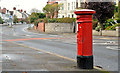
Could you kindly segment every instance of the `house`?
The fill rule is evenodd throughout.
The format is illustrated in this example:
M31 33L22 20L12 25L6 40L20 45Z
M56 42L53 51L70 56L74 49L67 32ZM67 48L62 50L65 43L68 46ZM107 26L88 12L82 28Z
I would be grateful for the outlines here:
M62 7L61 5L60 9L58 13L54 13L57 14L58 17L56 18L62 18L67 17L72 18L76 18L76 14L75 16L74 12L77 8L81 8L83 6L84 0L80 1L82 0L48 0L47 4L54 4L55 3L62 4Z
M5 8L3 8L3 9L0 7L0 15L3 20L5 23L11 22L11 21L14 22L12 21L14 19L14 16L17 16L18 19L18 21L24 20L29 17L29 14L26 13L26 11L24 11L21 9L21 10L19 9L17 11L15 7L13 8L13 11L10 11ZM11 20L12 19L12 20ZM10 21L11 20L11 21Z
M76 14L75 16L74 11L80 8L83 8L84 7L84 3L89 1L87 0L48 0L47 4L54 4L55 3L62 4L62 6L60 8L59 12L57 13L58 15L57 14L58 18L70 17L71 18L76 18ZM118 6L118 2L120 1L116 0L113 0L113 3L114 1L117 6Z
M13 9L13 16L17 16L18 20L19 21L24 20L29 17L29 14L25 13L27 12L22 10L23 9L20 10L19 8L17 11L15 6Z
M75 11L77 6L75 5L77 4L76 0L63 0L65 1L61 1L62 5L61 9L60 9L58 14L58 18L65 18L63 17L75 18L77 16L74 14L74 10Z
M1 6L0 8L0 15L4 22L7 22L5 23L9 22L9 19L10 15L12 19L13 18L11 14L11 11L10 11L5 8L1 9Z

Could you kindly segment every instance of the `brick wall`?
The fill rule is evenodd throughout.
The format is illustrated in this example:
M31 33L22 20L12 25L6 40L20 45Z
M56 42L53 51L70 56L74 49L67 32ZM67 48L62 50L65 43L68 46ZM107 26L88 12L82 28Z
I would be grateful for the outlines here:
M37 29L38 30L41 32L45 32L45 24L40 22L39 23Z

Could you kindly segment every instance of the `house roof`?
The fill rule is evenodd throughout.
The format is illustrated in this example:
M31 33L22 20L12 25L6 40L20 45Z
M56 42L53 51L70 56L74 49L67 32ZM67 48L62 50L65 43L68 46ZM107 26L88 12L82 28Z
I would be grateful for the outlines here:
M10 11L10 15L13 15L13 11Z
M5 14L7 10L6 8L2 8L4 9L0 9L0 13L1 13Z

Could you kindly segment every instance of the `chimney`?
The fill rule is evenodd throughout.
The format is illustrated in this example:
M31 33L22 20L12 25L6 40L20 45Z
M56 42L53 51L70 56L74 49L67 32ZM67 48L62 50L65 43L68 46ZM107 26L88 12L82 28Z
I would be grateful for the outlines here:
M20 9L17 10L20 12Z
M23 12L22 8L21 11L22 12Z
M23 12L26 13L26 11Z
M16 10L16 7L14 7L13 10Z
M2 13L6 13L7 9L5 8L3 8L2 11Z

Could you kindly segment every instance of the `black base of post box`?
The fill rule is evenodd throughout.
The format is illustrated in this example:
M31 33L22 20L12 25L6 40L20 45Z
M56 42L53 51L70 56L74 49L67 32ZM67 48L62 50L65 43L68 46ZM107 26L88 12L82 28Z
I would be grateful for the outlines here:
M85 69L93 69L93 56L77 56L77 64L78 68Z

